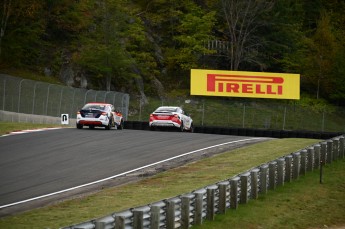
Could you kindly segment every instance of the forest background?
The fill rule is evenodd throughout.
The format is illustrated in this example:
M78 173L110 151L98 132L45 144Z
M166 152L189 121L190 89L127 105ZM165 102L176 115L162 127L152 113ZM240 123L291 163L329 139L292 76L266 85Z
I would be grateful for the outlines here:
M98 90L114 90L139 96L147 103L147 96L158 96L162 98L174 94L189 95L190 68L229 70L278 72L296 73L301 74L301 88L302 96L326 101L338 105L345 105L345 13L345 2L340 0L146 0L5 0L1 3L0 62L0 71L7 73L19 70L40 74L47 78L57 79L65 85Z

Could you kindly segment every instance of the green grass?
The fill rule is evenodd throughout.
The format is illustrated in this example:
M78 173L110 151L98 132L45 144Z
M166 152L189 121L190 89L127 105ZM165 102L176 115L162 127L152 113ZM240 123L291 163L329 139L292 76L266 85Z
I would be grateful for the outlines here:
M62 125L58 125L50 124L51 125L43 124L24 123L22 123L4 122L0 121L0 135L8 134L9 133L13 131L27 130L30 129L46 128L53 127L62 127Z
M84 197L76 198L16 215L0 218L0 228L57 228L82 222L108 215L112 213L134 207L143 205L191 191L231 177L248 169L306 147L318 141L313 139L277 139L238 149L170 170L134 183L112 188L107 188L97 193ZM334 224L344 223L344 219L338 216L344 212L345 200L343 193L335 193L335 190L344 190L345 169L344 162L337 162L325 168L325 184L318 186L317 172L308 175L295 182L288 184L274 192L270 192L256 201L250 201L248 205L241 205L237 211L230 211L224 216L218 216L213 227L213 223L205 222L203 228L230 228L228 220L235 220L233 216L238 216L238 222L243 221L240 228L254 228L267 228L279 227L281 221L276 220L280 214L276 209L285 209L282 216L289 224L292 229L301 219L295 219L296 211L308 213L306 207L315 204L315 209L319 206L323 208L327 214L316 222L309 215L298 218L304 218L311 227L321 226L327 223L325 218ZM334 180L333 172L339 172L338 180ZM325 209L331 209L337 213L333 214ZM311 192L319 195L305 194ZM311 189L314 181L315 188Z

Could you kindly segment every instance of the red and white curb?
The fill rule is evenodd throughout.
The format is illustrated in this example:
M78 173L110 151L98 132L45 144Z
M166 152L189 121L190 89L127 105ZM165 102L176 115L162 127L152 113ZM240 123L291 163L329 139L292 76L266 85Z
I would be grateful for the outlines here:
M43 131L52 130L61 129L61 127L56 127L54 128L46 128L36 129L20 130L11 132L0 136L1 137L9 136L14 135L16 135L30 133Z

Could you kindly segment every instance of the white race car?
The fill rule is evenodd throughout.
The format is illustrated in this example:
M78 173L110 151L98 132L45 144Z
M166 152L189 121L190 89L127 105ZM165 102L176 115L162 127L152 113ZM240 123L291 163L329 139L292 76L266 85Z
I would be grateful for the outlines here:
M82 109L77 112L77 118L76 127L82 130L83 126L88 126L91 130L95 127L104 127L108 130L114 127L122 130L124 127L124 121L121 112L115 111L114 105L106 103L95 102L91 103L87 103Z
M188 131L193 132L193 121L191 117L185 113L183 109L181 107L169 106L162 106L158 108L157 108L150 116L149 122L150 130L154 130L157 127L171 127L178 128L181 132L184 131Z

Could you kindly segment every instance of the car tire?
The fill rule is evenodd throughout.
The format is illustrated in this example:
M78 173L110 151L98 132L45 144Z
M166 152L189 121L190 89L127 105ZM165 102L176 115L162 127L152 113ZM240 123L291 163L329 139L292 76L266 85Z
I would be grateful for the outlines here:
M182 132L184 131L184 126L183 122L181 122L180 129L179 128L180 132Z
M150 128L150 131L155 131L155 127L154 126L150 126L149 130Z
M108 125L105 126L105 130L110 130L112 126L112 122L110 120L108 124Z
M82 129L83 127L83 125L81 124L76 124L77 129Z
M91 126L90 124L89 129L94 129L95 128L92 124Z
M124 122L125 121L121 120L120 125L119 124L118 129L123 130L124 128Z
M189 130L190 133L193 133L194 131L194 127L192 123Z

